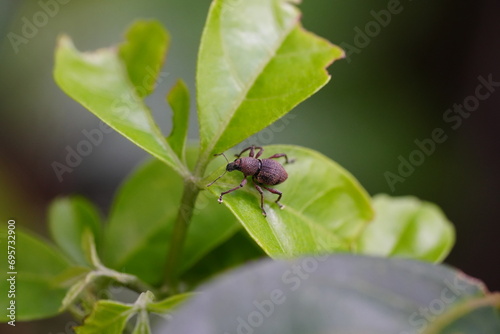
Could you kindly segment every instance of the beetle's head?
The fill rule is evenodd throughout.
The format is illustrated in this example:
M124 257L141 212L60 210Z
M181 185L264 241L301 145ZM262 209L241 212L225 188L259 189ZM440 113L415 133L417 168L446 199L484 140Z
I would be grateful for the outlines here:
M230 172L236 170L241 171L241 159L236 159L236 160L232 162L227 164L226 169L226 171Z
M219 153L221 154L215 154L215 156L223 155L226 160L228 163L226 166L226 171L223 173L213 181L206 186L209 187L213 184L224 175L225 175L225 173L229 171L230 172L234 170L238 170L241 171L241 159L239 159L239 158L234 161L230 163L224 153Z

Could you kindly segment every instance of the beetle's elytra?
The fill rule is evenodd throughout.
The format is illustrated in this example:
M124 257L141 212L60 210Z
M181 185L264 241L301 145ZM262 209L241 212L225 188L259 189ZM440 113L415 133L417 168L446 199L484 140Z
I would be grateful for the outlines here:
M262 147L251 146L246 148L238 154L233 162L227 162L226 171L207 186L208 188L226 173L236 170L243 173L244 178L238 186L222 193L218 199L219 203L223 203L223 196L241 188L247 183L247 177L251 175L255 186L261 197L261 207L262 213L265 217L267 214L264 208L264 203L263 188L270 192L278 195L276 202L281 209L285 207L278 201L282 198L282 193L275 189L268 187L282 183L288 178L288 174L280 163L272 159L283 157L285 158L285 163L291 163L286 154L275 154L265 159L259 159L264 150ZM241 157L242 154L249 150L249 157ZM222 153L217 155L226 156ZM258 150L256 154L254 150Z

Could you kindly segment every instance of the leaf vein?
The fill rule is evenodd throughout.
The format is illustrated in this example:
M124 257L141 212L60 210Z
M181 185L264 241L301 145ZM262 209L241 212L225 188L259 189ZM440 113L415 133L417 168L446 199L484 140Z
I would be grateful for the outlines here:
M271 61L274 56L276 56L277 52L282 46L284 41L290 34L295 27L297 22L299 18L297 16L292 24L283 32L283 34L276 44L275 50L269 49L270 53L268 58L263 60L255 73L254 77L249 80L247 84L243 84L243 88L242 92L239 97L234 101L232 110L227 118L223 120L218 132L213 137L210 144L208 146L208 151L211 152L222 135L225 131L228 125L233 118L236 112L243 102L247 96L249 91L254 85L257 80L262 74L263 71L266 67ZM221 44L223 49L223 53L225 58L227 57L226 52L226 48L224 45L222 38L221 39Z

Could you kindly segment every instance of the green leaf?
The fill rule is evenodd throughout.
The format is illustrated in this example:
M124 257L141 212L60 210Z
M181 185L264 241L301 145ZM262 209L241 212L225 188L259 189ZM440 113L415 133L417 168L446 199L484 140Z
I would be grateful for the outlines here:
M165 271L165 263L174 221L179 209L183 183L181 179L169 168L158 161L151 161L135 171L119 190L112 208L109 223L107 227L104 262L111 268L136 275L152 285L162 282ZM240 227L236 221L230 218L226 209L220 206L206 193L199 196L188 233L179 268L171 268L180 274L191 266L212 249L235 233Z
M147 311L162 314L168 313L177 308L187 300L192 298L199 293L181 293L183 294L178 294L171 297L165 299L161 301L147 304Z
M442 261L451 250L455 239L454 228L439 207L431 203L421 201L413 197L392 198L386 195L378 195L373 198L373 204L376 215L374 220L363 233L359 241L359 253L385 256L398 256L436 262Z
M51 236L58 246L74 261L78 264L86 265L87 263L82 245L82 240L83 234L86 229L90 230L99 245L101 237L101 220L98 212L91 202L82 197L76 196L74 197L60 198L53 201L49 209L49 225Z
M81 266L72 266L55 277L53 281L54 284L66 287L70 287L88 274L92 269L87 267Z
M330 77L325 68L335 60L344 57L344 52L339 48L303 29L300 23L300 13L288 0L261 0L245 1L217 0L212 3L202 37L198 59L197 82L197 95L200 130L201 150L208 158L210 154L222 152L269 125L284 115L327 83Z
M306 254L350 250L364 228L373 216L368 195L352 175L328 158L313 150L296 146L278 145L265 147L263 158L279 153L286 153L290 159L295 159L294 163L284 165L289 177L284 183L274 187L283 193L281 203L287 206L281 211L274 202L278 196L268 192L264 193L267 218L262 215L260 207L260 196L250 181L244 188L224 196L224 203L233 213L254 239L271 257L288 257ZM238 185L244 177L240 172L227 174L208 189L218 197L220 193ZM224 166L204 180L208 182L222 173Z
M179 79L167 96L167 100L173 111L173 127L170 136L166 139L178 157L183 161L185 161L185 144L187 137L189 121L189 105L190 101L188 88L184 82Z
M135 88L137 95L142 98L152 93L154 88L170 43L170 37L168 33L158 21L136 21L126 33L126 42L120 45L119 50L119 55L125 65L131 82Z
M23 321L50 317L59 313L59 308L66 292L67 288L56 283L56 277L70 268L70 262L57 250L47 243L36 237L26 233L16 227L15 243L8 243L12 247L9 251L15 251L15 268L7 268L3 264L0 284L0 309L6 310L11 300L15 301L16 320ZM7 263L7 241L14 241L13 237L8 238L5 230L0 235L0 244L6 246L0 257L2 264ZM15 276L15 290L13 298L7 298L10 288L10 282L6 280ZM9 321L4 310L0 316L0 322ZM18 274L8 274L8 272L15 272Z
M158 328L158 333L190 333L205 334L228 333L251 333L255 334L272 333L302 334L307 333L368 333L372 334L405 333L420 333L439 323L454 324L455 333L500 333L500 316L494 306L498 304L498 296L488 294L482 283L465 275L461 272L444 266L404 259L393 259L343 254L329 257L310 257L295 259L291 261L264 261L241 268L218 278L202 288L203 293L193 298L175 313L175 317ZM473 312L479 308L462 309L464 304L482 304L482 312ZM441 331L429 331L436 334Z
M56 51L54 76L57 83L63 91L97 116L111 127L148 152L171 167L177 173L184 176L189 175L188 171L180 161L166 141L152 117L150 111L138 94L127 72L127 66L117 53L117 48L108 48L89 53L78 52L69 37L63 35L59 40ZM130 45L134 40L129 40ZM135 69L133 73L139 73Z
M96 303L92 312L89 317L85 319L84 324L75 328L75 332L78 334L99 334L103 333L110 334L121 334L123 331L127 322L136 312L134 305L124 304L117 302L106 300L101 300Z
M486 296L468 300L454 308L430 324L422 334L446 334L469 333L498 333L500 326L500 317L499 313L500 307L500 293L495 293ZM490 320L497 318L496 322Z
M147 310L149 305L153 304L154 295L149 291L141 293L134 304L126 304L118 302L105 300L101 300L97 302L90 316L86 318L83 325L76 328L75 330L77 334L91 334L96 333L117 334L122 333L129 319L137 313L138 317L133 333L137 334L141 333L144 334L151 333L148 314Z

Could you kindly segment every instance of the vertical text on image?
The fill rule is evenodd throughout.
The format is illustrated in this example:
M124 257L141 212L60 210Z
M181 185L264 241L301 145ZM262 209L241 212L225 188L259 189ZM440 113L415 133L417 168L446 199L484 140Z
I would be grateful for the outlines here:
M16 282L17 278L16 263L16 220L10 219L7 223L7 266L7 278L8 286L7 297L9 301L6 315L9 320L8 324L15 327L16 317Z

